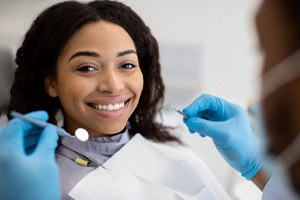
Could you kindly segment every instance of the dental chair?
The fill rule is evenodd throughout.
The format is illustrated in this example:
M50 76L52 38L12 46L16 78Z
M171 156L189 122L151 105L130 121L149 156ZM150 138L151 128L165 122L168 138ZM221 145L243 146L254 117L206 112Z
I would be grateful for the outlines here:
M6 119L5 115L7 111L10 97L10 89L12 85L14 74L16 67L14 60L13 52L9 45L4 42L0 40L0 117L0 125L1 127Z

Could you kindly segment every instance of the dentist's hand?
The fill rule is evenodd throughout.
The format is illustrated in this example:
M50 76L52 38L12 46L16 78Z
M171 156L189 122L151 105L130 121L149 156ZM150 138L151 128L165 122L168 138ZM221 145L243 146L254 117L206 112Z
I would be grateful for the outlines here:
M213 139L214 143L218 150L227 162L234 168L240 172L243 176L249 180L258 172L261 167L261 164L258 158L257 144L253 134L245 112L240 106L227 102L224 100L217 97L205 94L201 96L182 111L191 117L183 120L191 133L198 132L202 137L207 136L211 137Z
M28 122L23 121L20 119L14 118L5 126L0 129L0 200L12 199L17 200L21 199L44 200L59 200L61 191L59 179L59 172L55 157L55 149L57 145L58 136L56 133L56 127L53 125L49 125L43 129L35 127L35 126ZM26 115L33 118L46 121L48 117L47 113L43 111L37 111ZM29 146L31 148L30 153L26 150Z

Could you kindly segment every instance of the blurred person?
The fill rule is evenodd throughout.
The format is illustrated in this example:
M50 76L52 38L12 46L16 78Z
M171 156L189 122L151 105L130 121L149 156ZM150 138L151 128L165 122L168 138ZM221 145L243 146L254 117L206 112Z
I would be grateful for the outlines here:
M281 200L300 199L300 112L300 41L299 37L300 31L300 2L296 0L285 1L283 0L264 0L261 5L257 13L256 20L256 26L260 44L264 57L262 72L262 77L261 104L257 107L256 116L259 121L256 131L262 136L262 141L258 141L261 145L258 144L254 136L245 111L239 106L228 102L218 97L206 94L201 96L182 111L190 117L183 120L191 132L197 132L203 137L208 136L212 138L217 148L226 161L246 178L253 181L263 192L263 199ZM261 147L261 151L257 150Z

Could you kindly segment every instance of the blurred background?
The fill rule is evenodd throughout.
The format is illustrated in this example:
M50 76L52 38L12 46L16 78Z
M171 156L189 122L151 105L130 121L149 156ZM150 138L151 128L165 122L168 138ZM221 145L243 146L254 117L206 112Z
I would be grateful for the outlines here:
M160 55L163 76L166 86L166 100L180 108L184 108L201 94L208 93L219 96L242 106L246 109L255 100L258 91L261 57L255 30L254 21L256 10L259 5L259 0L185 0L123 0L121 1L133 8L143 19L157 39L160 47ZM201 138L198 134L190 135L182 121L182 117L168 108L163 108L163 122L167 125L177 126L175 133L197 154L204 160L220 182L233 199L242 200L250 200L261 199L261 192L253 185L245 180L225 163L209 138ZM59 1L55 0L0 0L0 42L4 43L11 48L12 55L14 55L33 19L45 8Z

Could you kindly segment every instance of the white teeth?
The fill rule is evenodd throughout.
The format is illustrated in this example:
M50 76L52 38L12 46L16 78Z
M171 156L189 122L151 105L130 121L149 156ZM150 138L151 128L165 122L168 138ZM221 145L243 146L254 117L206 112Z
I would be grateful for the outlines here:
M115 111L120 109L123 108L125 103L123 101L122 103L116 104L103 105L97 104L92 104L91 106L95 108L95 109L102 110Z

